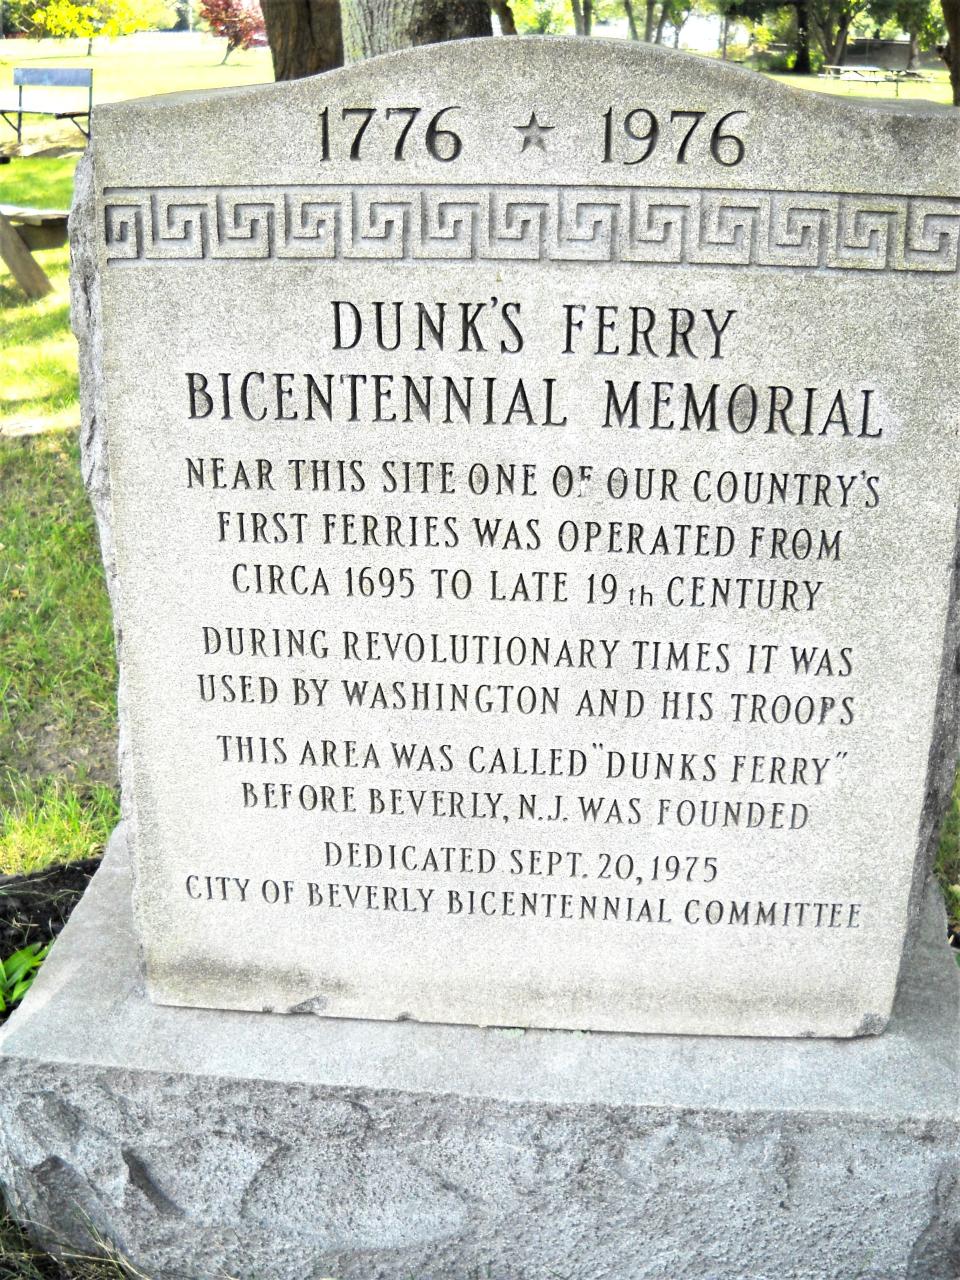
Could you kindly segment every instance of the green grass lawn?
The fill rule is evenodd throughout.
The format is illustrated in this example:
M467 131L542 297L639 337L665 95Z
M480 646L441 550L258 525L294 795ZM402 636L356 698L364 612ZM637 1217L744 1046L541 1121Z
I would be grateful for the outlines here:
M269 49L264 48L233 52L226 66L221 64L226 42L204 34L146 33L114 40L95 40L93 56L86 56L86 40L10 40L0 43L0 90L11 84L13 67L24 65L89 68L93 71L94 104L194 89L209 89L273 81ZM56 127L64 139L84 141L74 126L61 124Z
M0 191L3 203L65 209L69 207L72 196L74 173L79 156L79 150L72 154L52 156L16 157L7 165L0 169Z
M69 326L67 247L37 254L55 288L46 299L28 303L7 273L0 275L0 428L67 427L71 430L0 441L0 862L0 874L27 872L50 862L88 856L100 848L117 816L113 762L115 737L114 666L109 614L91 512L81 485L74 431L79 424L76 348ZM69 208L77 156L18 158L0 170L0 200L7 203Z
M925 72L932 78L926 83L903 83L898 86L892 83L871 83L848 80L822 79L815 75L807 76L798 76L787 74L770 74L769 78L795 88L856 99L883 101L892 99L913 102L931 102L943 105L951 105L952 98L948 71L944 68Z
M69 326L68 248L39 251L37 256L55 288L45 299L29 303L4 268L0 274L0 431L37 425L72 427L78 425L76 347ZM0 203L69 209L78 155L55 156L17 157L0 169Z
M114 777L116 679L109 610L92 515L79 478L78 448L72 433L58 431L22 439L0 441L0 718L0 874L29 872L53 861L66 861L98 852L117 817Z

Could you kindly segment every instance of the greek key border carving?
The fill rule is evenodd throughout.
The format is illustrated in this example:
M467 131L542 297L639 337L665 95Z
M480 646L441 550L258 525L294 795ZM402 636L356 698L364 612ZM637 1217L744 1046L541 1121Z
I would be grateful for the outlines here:
M536 261L781 268L793 269L955 273L960 269L960 198L815 192L595 186L449 184L423 187L404 184L332 185L106 188L103 203L105 244L108 264L275 259L283 261Z

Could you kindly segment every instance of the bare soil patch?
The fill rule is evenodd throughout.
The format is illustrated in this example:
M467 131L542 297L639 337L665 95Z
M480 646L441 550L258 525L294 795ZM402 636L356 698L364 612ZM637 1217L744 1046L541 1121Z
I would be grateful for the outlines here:
M91 858L62 865L55 865L29 875L0 877L0 958L7 957L23 947L35 943L44 945L57 937L100 863L100 858ZM4 1015L0 1014L0 1024L4 1021Z

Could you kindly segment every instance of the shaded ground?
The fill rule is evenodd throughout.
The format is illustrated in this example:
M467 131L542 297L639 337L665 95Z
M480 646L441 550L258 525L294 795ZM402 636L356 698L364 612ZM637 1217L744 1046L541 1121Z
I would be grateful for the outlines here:
M98 1244L92 1240L90 1255L81 1255L69 1250L61 1262L35 1247L20 1227L5 1211L0 1200L0 1280L150 1280L143 1273L107 1246L102 1247L103 1256L95 1256Z
M64 865L52 866L27 876L0 876L0 957L7 956L25 946L35 943L44 945L57 937L100 863L100 857L95 857ZM0 1012L0 1024L5 1016Z
M57 937L99 865L100 857L94 857L63 865L51 866L27 876L0 876L0 958L30 943L46 944ZM92 1238L88 1254L69 1252L61 1262L35 1246L14 1219L9 1215L0 1198L0 1280L148 1280L113 1250ZM0 1014L1 1025L6 1015Z

